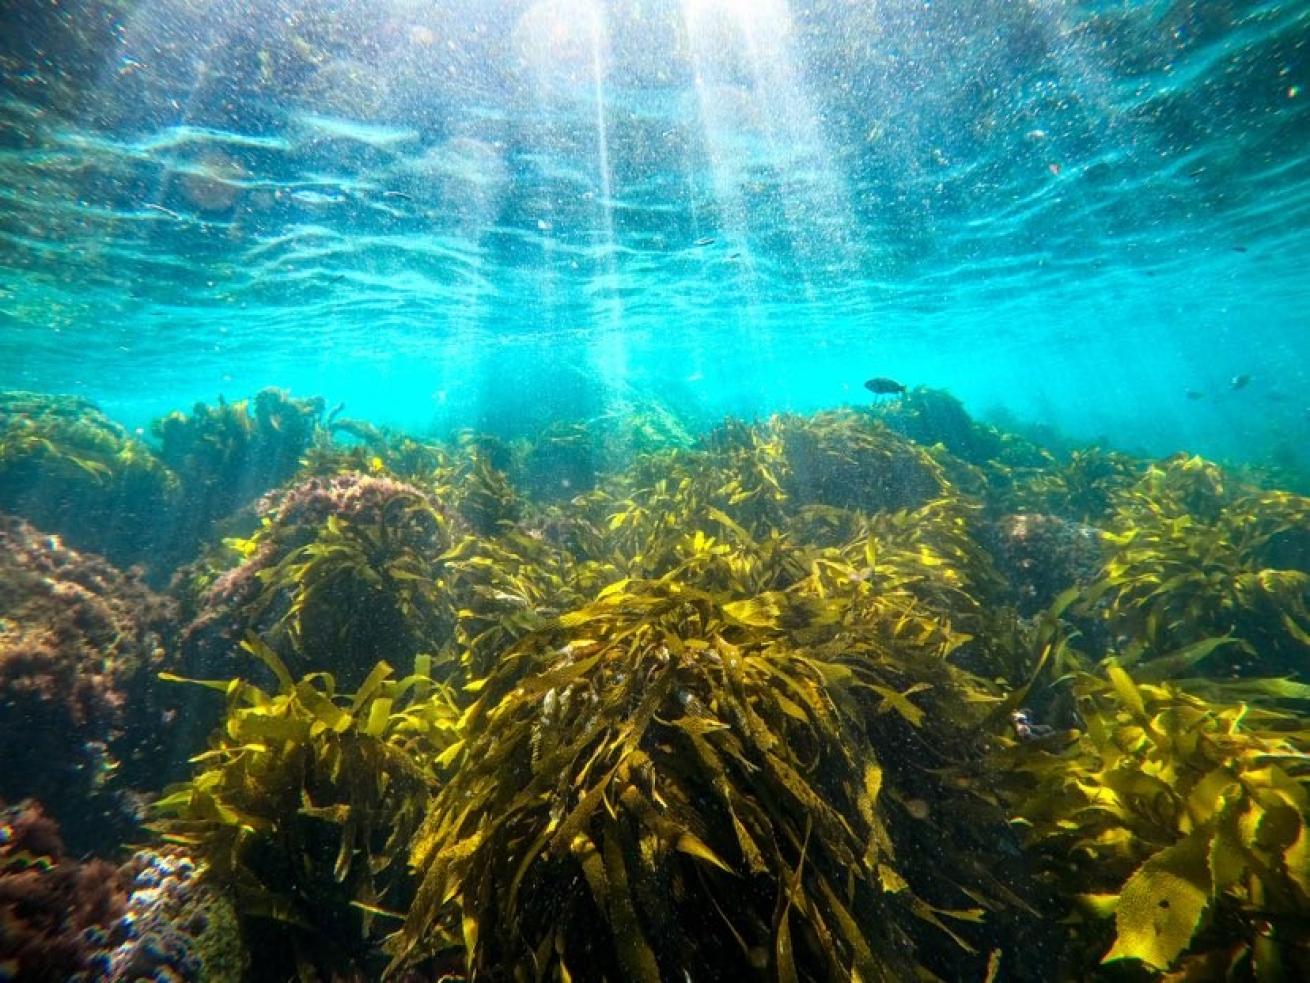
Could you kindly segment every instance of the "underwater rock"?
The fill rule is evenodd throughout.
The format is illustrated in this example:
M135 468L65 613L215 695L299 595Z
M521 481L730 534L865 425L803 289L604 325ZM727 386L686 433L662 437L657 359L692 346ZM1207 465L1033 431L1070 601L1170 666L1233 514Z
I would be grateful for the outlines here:
M201 870L177 848L139 851L121 868L100 859L79 860L68 856L56 822L32 799L13 806L0 805L0 971L5 979L59 983L126 983L138 980L176 981L180 983L238 983L248 962L230 901L206 883Z
M1054 516L1037 513L1019 513L1002 517L991 529L992 552L1000 572L1009 583L1017 611L1027 618L1046 608L1061 592L1076 585L1087 585L1095 580L1101 569L1103 549L1098 529Z
M105 927L116 923L126 911L126 885L117 867L98 859L80 862L67 856L57 826L32 799L10 806L0 803L0 973L5 979L62 983L90 969L99 942L105 937ZM89 975L87 979L105 979L103 975Z
M177 848L139 850L118 872L127 894L121 915L95 932L83 933L102 944L87 957L87 970L69 978L71 983L148 980L182 983L240 983L250 961L241 939L235 910L224 894L207 884L203 869Z
M115 842L115 836L136 821L133 788L151 787L170 751L169 713L153 677L166 663L166 650L172 629L173 603L98 557L65 547L59 536L42 534L20 519L0 515L0 762L0 796L10 799L37 797L65 821L65 833L79 846Z
M107 418L91 401L71 396L54 396L22 392L0 392L0 511L21 515L40 529L63 536L74 547L103 555L119 566L157 562L159 550L169 536L169 517L177 498L178 478L154 456L148 447Z
M260 501L262 527L249 539L233 541L241 561L208 584L198 583L194 615L182 634L183 660L189 675L230 675L238 643L249 633L259 634L288 664L330 671L351 687L381 658L407 662L421 651L435 651L445 633L437 581L438 559L449 544L446 515L437 500L418 487L387 476L352 473L306 479Z

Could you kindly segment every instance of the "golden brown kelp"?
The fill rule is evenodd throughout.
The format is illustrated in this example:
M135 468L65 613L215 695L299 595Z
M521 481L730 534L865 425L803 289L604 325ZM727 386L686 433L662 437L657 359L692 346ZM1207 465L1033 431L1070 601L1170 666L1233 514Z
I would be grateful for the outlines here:
M1031 848L1071 909L1066 976L1085 979L1095 961L1135 960L1154 971L1177 969L1176 979L1295 979L1310 976L1310 730L1300 716L1239 701L1255 692L1248 687L1225 699L1224 684L1211 684L1212 700L1198 697L1170 684L1140 684L1120 667L1109 666L1102 675L1079 674L1074 687L1084 728L1067 750L1036 740L998 753L996 763L1010 788L1017 819ZM1288 684L1273 684L1269 691L1289 693Z
M830 411L807 417L779 416L770 420L769 433L782 443L787 468L781 477L782 488L799 505L816 503L869 511L912 507L938 496L944 486L944 476L932 456L866 413L850 411Z
M154 552L167 544L170 516L178 498L178 478L153 455L148 447L103 415L94 404L84 399L19 392L0 393L0 510L25 517L41 530L62 536L74 547L103 555L122 566L157 560Z
M293 665L330 670L352 687L378 658L409 660L421 652L436 652L449 634L440 578L441 556L449 541L445 514L434 498L415 486L381 475L346 473L327 478L310 478L267 500L261 528L249 539L230 541L240 563L209 585L186 635L189 671L202 674L218 672L246 631L260 632L279 655Z
M1196 458L1179 458L1151 467L1138 486L1118 496L1115 518L1105 538L1110 551L1101 576L1080 601L1083 612L1100 615L1119 640L1115 643L1126 666L1141 660L1158 660L1149 671L1157 678L1182 673L1214 652L1232 669L1251 674L1305 671L1304 656L1310 641L1310 499L1283 492L1261 492L1230 482L1218 467Z
M269 388L249 399L229 403L221 399L215 407L198 402L189 415L177 411L153 422L151 431L160 441L159 458L177 473L181 484L180 508L170 518L170 554L188 559L217 522L292 477L298 469L300 457L319 434L324 403L323 398L295 399L283 391Z
M436 479L438 493L443 501L459 516L463 523L478 535L491 536L509 529L521 515L522 503L503 466L509 451L492 446L485 440L465 439L448 466Z
M728 974L765 971L785 980L857 973L866 979L901 979L921 962L952 973L971 963L971 922L1021 902L963 851L948 868L896 853L897 836L928 851L1005 835L994 808L943 777L946 763L969 752L965 734L999 698L947 660L969 637L935 615L933 606L960 602L975 562L959 517L943 506L888 519L880 555L877 530L864 529L846 549L803 549L780 537L764 547L724 514L714 519L716 533L637 518L635 527L664 537L660 549L680 558L660 579L621 579L514 645L477 681L456 770L435 800L413 855L424 882L398 941L397 965L425 952L430 930L454 908L463 922L471 970L498 978L516 973L669 979L691 969ZM761 577L752 571L777 553L775 572ZM955 936L960 948L941 951L942 933Z
M452 628L448 643L441 649L442 663L457 663L464 679L478 678L486 674L511 644L531 631L539 629L566 608L581 602L588 591L597 588L595 564L577 562L570 554L541 537L517 531L493 538L465 535L442 557L443 573L442 602Z
M458 714L449 691L430 678L430 661L420 658L414 674L397 681L386 663L376 665L353 695L338 694L331 674L313 673L295 681L277 655L254 635L244 644L278 679L272 694L241 680L203 684L226 693L226 715L208 750L194 759L198 771L189 782L173 788L154 807L164 818L155 825L169 842L184 844L209 865L210 875L232 892L242 918L251 932L276 930L278 951L291 958L291 971L338 972L351 965L362 968L370 956L369 938L386 927L377 921L409 897L404 858L435 784L438 757L456 741Z
M1001 462L991 462L986 469L988 486L987 501L994 511L1010 513L1025 512L1056 516L1069 521L1097 526L1106 522L1113 516L1117 497L1132 486L1142 476L1144 465L1128 455L1095 447L1071 451L1066 461L1058 462L1052 458L1038 465L1013 467Z

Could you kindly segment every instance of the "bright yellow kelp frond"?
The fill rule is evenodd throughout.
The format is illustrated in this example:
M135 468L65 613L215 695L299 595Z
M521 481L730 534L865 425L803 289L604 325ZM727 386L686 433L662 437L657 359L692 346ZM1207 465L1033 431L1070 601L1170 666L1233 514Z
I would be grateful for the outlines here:
M435 796L411 855L422 885L394 944L397 969L430 953L435 925L462 923L470 974L653 980L703 974L728 978L765 970L781 979L832 978L907 980L927 965L947 975L982 959L963 931L991 905L985 875L964 861L944 872L896 849L897 826L913 841L957 820L945 805L939 820L928 819L932 806L956 795L937 776L887 757L917 746L929 757L945 726L936 711L957 701L951 669L934 648L892 643L856 623L861 582L844 579L844 595L821 597L808 577L791 589L735 599L669 578L615 581L592 600L517 642L472 689L477 698L464 717L465 741L450 779Z
M1090 947L1102 942L1103 961L1135 960L1156 970L1202 971L1222 946L1222 961L1251 973L1254 962L1288 959L1295 966L1310 938L1310 731L1298 717L1263 706L1224 699L1223 684L1211 684L1207 700L1169 684L1143 684L1112 663L1102 675L1080 675L1074 686L1085 731L1060 755L1028 743L999 752L998 759L1032 848L1051 859L1050 875L1064 892L1112 900L1097 907L1103 916L1114 910L1113 931L1105 935L1092 923L1080 941ZM1251 685L1244 685L1242 695L1258 695Z
M421 657L415 673L397 681L387 663L377 664L354 695L338 694L331 675L315 672L296 681L273 650L253 635L245 645L280 681L275 693L239 680L214 685L227 693L227 713L208 750L193 759L197 770L190 782L170 788L154 807L161 818L153 825L167 840L187 844L234 893L242 918L280 922L307 964L335 965L363 955L378 912L404 902L406 850L438 782L440 755L458 742L458 712L448 689L428 678L430 660Z

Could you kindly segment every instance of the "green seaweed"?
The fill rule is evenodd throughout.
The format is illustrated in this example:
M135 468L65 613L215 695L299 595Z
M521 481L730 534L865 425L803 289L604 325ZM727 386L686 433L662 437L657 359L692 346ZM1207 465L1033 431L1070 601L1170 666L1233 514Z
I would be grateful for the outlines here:
M1295 714L1225 696L1223 684L1212 684L1205 699L1172 684L1142 684L1113 664L1100 674L1079 673L1073 687L1084 727L1065 751L1023 743L998 752L995 763L1011 788L1018 823L1070 909L1075 942L1068 968L1131 959L1160 972L1177 966L1180 979L1209 978L1219 964L1243 978L1301 978L1310 964L1305 954L1310 938L1310 732Z
M1115 634L1126 640L1117 650L1124 665L1175 656L1214 637L1231 639L1230 645L1214 649L1237 671L1253 675L1301 671L1310 636L1310 499L1283 492L1263 492L1231 483L1218 467L1198 458L1179 458L1151 467L1137 485L1118 496L1115 517L1104 539L1110 549L1100 578L1080 600L1081 613L1104 619Z
M179 499L179 478L153 455L146 445L106 418L90 400L19 392L0 393L0 510L22 515L45 532L61 535L76 548L101 554L124 566L149 561L158 568L158 552L168 547L170 530L160 519L171 514Z
M396 681L388 664L378 663L353 695L338 694L331 674L315 672L295 681L282 660L253 634L243 646L269 668L279 683L273 693L241 680L200 683L225 694L227 713L208 750L192 759L198 768L192 780L166 791L153 807L160 817L154 825L167 841L185 845L206 862L211 876L233 895L242 921L276 922L292 945L296 965L327 968L369 960L368 936L387 927L387 911L406 897L405 851L438 780L438 759L456 740L459 716L450 691L429 678L430 661L420 658L414 674Z

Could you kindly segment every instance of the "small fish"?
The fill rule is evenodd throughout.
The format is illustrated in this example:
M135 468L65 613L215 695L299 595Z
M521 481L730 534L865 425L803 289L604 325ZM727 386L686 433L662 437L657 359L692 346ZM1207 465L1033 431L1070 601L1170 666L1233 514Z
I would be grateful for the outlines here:
M1248 253L1248 249L1245 245L1235 244L1230 247L1232 252L1245 254L1244 253Z
M905 394L906 390L905 386L895 380L885 377L874 377L864 383L864 388L877 395Z
M1233 377L1230 382L1230 388L1235 391L1241 390L1247 387L1252 380L1251 374L1241 373Z
M715 237L706 236L696 239L693 244L695 247L703 247L713 245L716 241Z
M1202 399L1205 397L1205 393L1201 391L1189 388L1184 390L1184 394L1187 399L1193 401Z
M392 190L388 190L383 192L383 197L408 201L413 201L412 196L404 192Z
M1033 141L1040 141L1045 139L1048 135L1046 131L1040 128L1036 128L1029 131L1025 134L1026 139Z
M1062 169L1060 164L1055 162L1048 163L1048 169L1051 174L1056 177L1060 176Z

